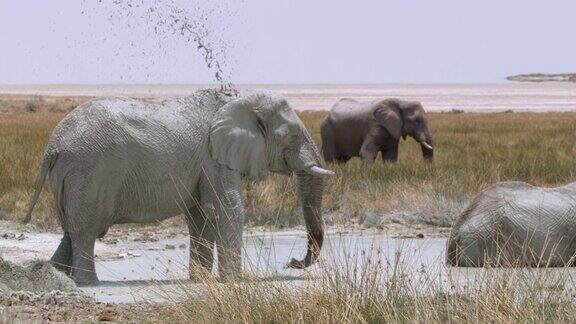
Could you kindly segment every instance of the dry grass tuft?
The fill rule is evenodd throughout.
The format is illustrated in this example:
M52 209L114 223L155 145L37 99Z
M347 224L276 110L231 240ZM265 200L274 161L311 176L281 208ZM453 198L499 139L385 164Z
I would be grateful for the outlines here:
M459 270L442 268L442 275L427 273L428 269L414 269L404 262L404 251L398 250L392 259L376 262L378 256L364 257L360 263L350 259L346 265L321 264L319 271L308 280L298 281L273 281L250 278L242 282L219 282L209 276L201 275L202 289L191 289L183 282L180 293L188 297L183 301L177 301L159 310L159 316L168 322L213 323L335 323L474 322L504 323L519 322L572 322L576 319L575 306L570 295L564 289L573 282L567 268L552 272L543 271L537 272L520 269L479 269L472 278L464 276Z

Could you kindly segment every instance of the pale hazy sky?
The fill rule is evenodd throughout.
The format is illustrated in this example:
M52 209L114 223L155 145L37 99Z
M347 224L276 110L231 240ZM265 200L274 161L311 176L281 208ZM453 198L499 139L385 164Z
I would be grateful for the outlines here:
M491 0L475 1L449 0L344 1L316 0L273 1L269 0L217 1L195 1L173 0L191 12L211 12L206 23L213 32L212 39L226 43L225 73L236 83L426 83L503 82L506 75L535 72L576 72L576 1ZM0 83L213 83L213 72L206 68L194 45L178 35L156 36L151 27L136 15L129 16L110 0L0 0ZM136 3L151 4L152 0L130 0Z

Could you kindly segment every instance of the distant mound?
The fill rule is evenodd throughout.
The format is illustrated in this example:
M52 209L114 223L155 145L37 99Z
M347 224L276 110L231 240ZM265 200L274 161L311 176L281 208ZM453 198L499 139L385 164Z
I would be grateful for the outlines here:
M511 81L522 82L576 82L576 73L554 74L549 74L535 73L533 74L523 74L511 76L507 77L507 80Z

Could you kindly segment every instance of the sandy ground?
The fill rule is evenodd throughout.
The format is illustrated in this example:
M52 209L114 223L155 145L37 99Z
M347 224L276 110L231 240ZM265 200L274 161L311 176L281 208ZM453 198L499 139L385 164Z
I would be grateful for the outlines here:
M420 100L428 111L450 111L454 109L475 112L495 112L508 110L521 111L576 111L576 84L572 83L546 82L548 83L512 83L490 84L385 84L293 85L240 85L239 89L260 89L276 91L286 97L294 108L301 110L327 110L342 97L368 101L379 98L394 97L409 100ZM145 98L167 98L187 95L197 89L206 87L210 85L190 85L175 84L171 85L0 85L0 94L48 95L57 96L102 96L121 95Z

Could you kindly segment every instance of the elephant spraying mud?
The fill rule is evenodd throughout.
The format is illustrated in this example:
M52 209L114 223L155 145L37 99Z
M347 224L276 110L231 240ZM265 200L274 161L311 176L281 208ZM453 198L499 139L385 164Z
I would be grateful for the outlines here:
M448 265L468 267L497 266L529 266L538 267L573 266L576 252L576 182L562 187L552 188L535 187L523 182L500 182L486 189L476 196L455 222L448 241L446 259Z
M316 147L300 119L283 98L271 94L257 93L234 98L214 90L202 90L188 97L156 103L146 103L135 99L119 98L95 99L73 110L55 129L47 145L36 187L25 222L28 222L45 180L49 176L58 216L65 234L51 260L54 265L71 276L79 285L90 285L98 282L94 266L94 240L105 235L110 225L122 223L141 223L161 220L185 213L190 235L190 260L209 269L213 266L213 247L215 242L218 252L218 268L222 276L237 277L241 270L242 232L244 213L241 189L242 175L255 180L264 179L269 171L288 175L297 174L298 191L308 232L308 249L304 260L292 259L288 266L295 268L309 267L317 258L323 242L324 232L320 213L323 187L323 177L332 173L321 168L319 155Z
M433 143L426 113L419 102L411 102L394 99L379 100L369 103L362 103L352 99L342 99L334 105L321 125L322 149L324 160L346 163L351 157L360 156L363 162L369 164L373 163L378 153L381 152L383 160L393 162L397 161L398 155L398 145L400 137L412 136L420 144L424 160L432 161L433 155Z

